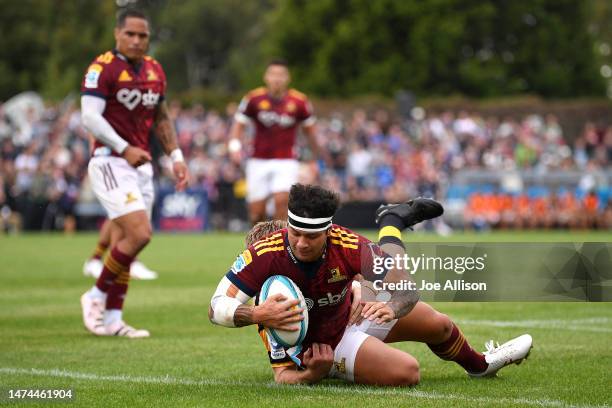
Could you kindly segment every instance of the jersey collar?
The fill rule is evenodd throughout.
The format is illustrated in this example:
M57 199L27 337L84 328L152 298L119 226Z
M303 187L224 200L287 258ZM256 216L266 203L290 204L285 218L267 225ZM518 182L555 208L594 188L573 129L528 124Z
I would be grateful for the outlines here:
M142 62L136 64L132 63L128 60L126 56L121 53L116 49L113 49L112 52L113 54L123 61L129 64L134 70L137 74L140 69L142 65Z
M311 262L305 262L301 261L296 257L291 248L288 239L288 230L284 237L284 243L290 260L304 272L309 276L313 277L319 269L321 265L325 262L327 249L327 241L322 255L318 260Z

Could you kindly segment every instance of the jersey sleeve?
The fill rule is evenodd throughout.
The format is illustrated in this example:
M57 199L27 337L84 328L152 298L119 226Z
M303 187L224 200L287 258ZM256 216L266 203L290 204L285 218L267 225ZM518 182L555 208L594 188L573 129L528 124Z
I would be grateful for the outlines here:
M271 261L270 256L259 256L252 246L240 253L225 276L235 285L235 286L250 297L254 297L260 290L262 285L269 276Z
M385 276L388 271L384 260L389 257L380 247L379 245L360 235L358 235L358 249L350 259L351 268L363 276L365 280L371 281L384 279Z
M298 119L302 122L304 126L310 126L314 124L316 120L313 107L311 103L308 99L304 99L301 104L301 108L298 115Z
M257 113L255 107L253 103L253 99L249 95L245 95L242 99L238 107L235 115L235 119L239 122L245 124L249 122L251 118L252 119L256 118Z
M92 63L88 67L81 85L81 94L86 95L97 96L106 99L111 94L112 80L112 73L109 65L99 62L97 60Z

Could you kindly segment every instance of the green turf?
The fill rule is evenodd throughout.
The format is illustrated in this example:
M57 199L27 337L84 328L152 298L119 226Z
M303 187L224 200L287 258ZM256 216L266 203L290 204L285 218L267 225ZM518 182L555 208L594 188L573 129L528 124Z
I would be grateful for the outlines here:
M140 341L112 338L94 338L83 329L80 314L79 297L93 282L81 275L82 261L93 249L95 234L67 237L56 235L26 235L0 238L0 388L74 388L77 406L319 406L323 407L476 406L598 406L612 404L612 303L440 303L435 306L459 322L470 342L479 349L488 338L504 340L528 331L534 338L534 351L523 365L505 368L497 379L469 380L458 366L438 359L422 344L406 343L397 346L411 353L420 361L422 382L413 389L388 389L347 385L337 381L325 381L319 386L274 386L264 350L254 328L226 329L209 324L206 311L210 297L218 281L241 250L242 236L229 234L156 236L140 259L160 272L159 280L146 282L132 281L126 305L126 321L152 331L152 338ZM460 235L449 238L455 241L610 241L610 234L574 233L506 233L493 235ZM435 241L435 236L416 234L411 239ZM516 323L508 326L498 325L499 321Z

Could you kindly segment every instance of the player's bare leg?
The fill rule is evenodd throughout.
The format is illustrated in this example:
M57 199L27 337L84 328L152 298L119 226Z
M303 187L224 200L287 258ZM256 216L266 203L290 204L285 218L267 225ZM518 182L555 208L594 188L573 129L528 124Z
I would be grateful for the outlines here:
M279 220L286 220L288 215L288 210L289 192L278 192L273 194L275 209L274 219Z
M389 386L409 386L418 385L420 378L419 362L409 354L391 347L381 341L373 336L369 336L361 345L355 357L354 374L354 381L359 384Z
M527 357L532 346L531 336L523 335L497 347L493 347L492 341L487 346L487 351L483 353L476 352L470 345L459 328L452 322L448 316L438 312L429 305L423 302L417 302L413 309L407 314L398 320L385 339L387 343L402 341L417 341L426 343L435 354L442 359L453 361L462 366L469 375L477 377L495 375L498 370L511 363L519 363ZM433 200L419 198L402 204L381 206L376 213L376 222L381 227L380 236L381 247L392 256L406 251L398 240L399 236L398 231L411 226L425 219L434 218L442 214L442 207ZM390 236L385 231L393 231Z
M264 221L266 218L266 200L259 200L253 201L248 203L249 218L253 226L258 222Z
M437 311L425 302L419 301L412 311L407 315L398 320L385 339L385 343L392 343L406 341L412 341L435 344L439 344L449 339L454 325L448 316Z

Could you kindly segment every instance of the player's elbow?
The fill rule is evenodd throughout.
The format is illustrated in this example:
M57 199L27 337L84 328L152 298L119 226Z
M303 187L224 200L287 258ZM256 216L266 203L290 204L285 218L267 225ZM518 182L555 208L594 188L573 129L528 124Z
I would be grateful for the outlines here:
M208 317L210 322L214 324L218 324L214 321L214 310L212 306L213 305L209 305L208 312Z
M83 125L87 130L91 131L91 130L94 126L94 125L96 118L97 113L89 111L90 110L82 110L81 115L81 121Z

